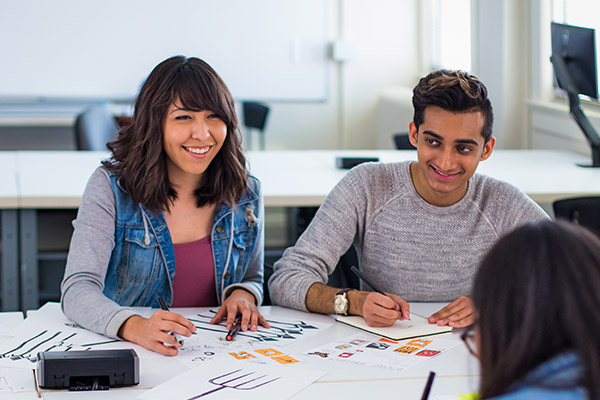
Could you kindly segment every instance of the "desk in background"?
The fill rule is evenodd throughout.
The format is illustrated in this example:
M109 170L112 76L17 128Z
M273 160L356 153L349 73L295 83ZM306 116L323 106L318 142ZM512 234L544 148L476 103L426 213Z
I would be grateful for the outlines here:
M449 394L469 393L477 390L479 379L479 367L477 359L470 355L465 346L460 343L456 346L446 350L441 354L400 372L385 371L379 368L367 367L330 360L308 359L303 356L301 361L305 368L311 368L328 372L322 378L295 395L293 399L303 400L343 398L341 399L370 398L376 393L385 393L393 398L418 399L421 395L430 371L435 371L437 375L430 396ZM351 337L366 336L375 339L379 337L333 321L332 316L305 313L276 306L259 308L267 319L285 318L307 320L315 320L334 324L317 335L309 336L279 349L296 358L304 352L327 344L333 341L343 341ZM155 358L140 357L140 386L148 387L157 385L174 376L187 371L188 367L174 357L158 356ZM95 399L99 396L104 399L134 399L146 389L131 388L99 392L46 392L42 397L50 399ZM411 303L411 312L423 315L429 315L443 307L446 303ZM53 307L46 306L35 313L53 321L60 321L63 316L53 317L56 312L60 313L58 305L54 303ZM438 337L460 342L460 329L454 333ZM18 398L36 399L35 393L29 392ZM198 368L210 367L210 361ZM184 309L172 309L177 312Z
M37 210L54 208L65 209L77 209L87 181L92 172L109 153L103 152L43 151L4 152L3 157L15 157L19 191L18 196L21 260L21 308L25 310L39 307L37 237ZM250 151L247 156L251 173L262 181L265 207L290 207L319 206L331 190L348 171L335 168L335 156L379 157L382 162L416 160L416 151L374 150L357 151L349 150L319 150L315 151ZM496 150L488 160L481 163L478 171L513 184L539 203L549 203L561 198L600 194L600 170L580 167L575 163L587 162L588 158L573 152L545 150Z

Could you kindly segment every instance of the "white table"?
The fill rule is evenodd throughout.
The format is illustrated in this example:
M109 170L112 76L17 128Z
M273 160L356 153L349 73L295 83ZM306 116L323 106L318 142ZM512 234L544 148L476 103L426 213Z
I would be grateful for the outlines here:
M16 157L16 171L18 179L18 204L20 208L21 309L37 308L38 303L37 216L37 209L56 208L77 208L89 176L109 154L105 152L43 151L5 152L5 157ZM319 206L331 190L348 171L336 168L335 161L336 156L379 157L382 162L396 162L416 159L416 151L376 150L317 150L313 151L250 151L247 156L251 173L262 181L265 207L277 206L282 207ZM478 171L514 184L538 203L551 202L561 198L600 194L600 169L582 168L575 164L588 162L587 157L572 152L545 150L496 150L488 160L481 163Z
M387 372L381 369L323 360L302 360L303 367L327 371L326 375L293 397L300 400L305 399L309 400L331 398L357 399L367 399L375 395L394 394L394 398L411 399L419 399L430 371L435 371L437 375L430 395L459 394L477 391L479 376L478 361L469 354L465 346L461 344L401 372ZM141 368L140 385L152 386L157 385L177 374L184 372L189 368L174 357L160 356L156 359L141 359ZM359 334L379 338L336 322L332 326L318 335L308 337L281 348L286 354L295 355L336 340L342 340ZM133 389L131 390L111 390L107 392L43 392L43 399L133 399L146 389ZM305 319L308 314L280 307L261 307L261 311L268 318L283 317L297 319ZM441 308L444 303L411 303L411 311L424 315L428 315ZM333 322L333 317L313 314L309 318L317 318L323 321ZM443 335L446 339L460 341L460 332ZM33 393L23 394L24 398L35 398ZM204 364L199 368L210 368L210 363Z
M19 280L18 267L18 221L19 193L17 179L17 157L15 152L0 152L0 226L1 248L0 271L1 307L2 311L19 309L19 297L18 284Z
M396 162L416 159L416 151L376 150L316 150L312 151L252 151L247 153L251 173L262 181L265 206L293 207L298 206L319 206L334 186L348 172L335 167L335 156L379 157L382 162ZM490 158L480 164L478 171L508 182L519 188L537 202L551 202L560 198L575 196L600 194L600 169L582 168L575 164L588 162L587 157L573 152L549 150L495 150ZM30 209L51 208L77 208L87 180L100 161L109 155L104 152L43 151L6 152L16 154L19 185L20 208Z

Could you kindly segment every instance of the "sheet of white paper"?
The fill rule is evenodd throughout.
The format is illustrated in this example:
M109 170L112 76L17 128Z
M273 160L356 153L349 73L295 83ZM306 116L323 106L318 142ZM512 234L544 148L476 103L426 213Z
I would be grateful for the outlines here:
M438 326L434 324L430 324L425 317L411 313L411 320L397 321L391 327L370 327L361 316L339 316L336 320L343 323L374 334L394 340L399 340L443 333L451 332L453 328L446 326Z
M330 360L399 372L438 355L451 348L460 345L461 341L438 337L428 337L418 338L401 341L393 341L385 338L375 339L365 336L354 336L341 341L331 342L308 351L303 354L318 360Z
M33 377L33 368L18 368L0 367L0 393L11 393L31 391L35 391L35 385Z
M133 343L111 339L81 328L69 321L60 310L58 303L50 303L33 313L28 313L28 317L7 334L12 337L0 343L0 366L11 367L33 368L37 359L37 353L43 351L93 350L98 349L113 349L134 348L140 358L151 358L161 356Z
M245 400L263 400L267 398L280 399L287 399L324 375L323 371L306 370L292 366L273 366L252 364L241 360L216 360L209 365L192 369L136 397L143 400L184 399L195 399L201 397L214 400L235 398L239 396Z
M254 346L261 346L270 345L285 346L295 342L300 339L314 335L331 326L331 323L324 323L320 321L315 321L307 319L294 319L279 317L275 317L271 318L267 317L267 320L271 326L269 329L259 326L256 332L248 331L238 333L235 338L235 345ZM213 317L216 310L207 309L203 309L198 312L190 310L186 310L181 314L194 323L197 328L197 334L201 335L205 338L213 337L212 344L217 344L224 341L227 331L224 321L216 325L209 322Z

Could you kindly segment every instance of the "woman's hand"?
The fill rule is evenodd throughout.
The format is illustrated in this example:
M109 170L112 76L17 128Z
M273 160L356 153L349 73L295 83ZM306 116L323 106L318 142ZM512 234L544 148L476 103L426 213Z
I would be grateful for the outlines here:
M225 317L227 330L232 328L237 314L241 314L241 330L246 332L249 328L252 331L256 331L259 324L267 328L271 327L257 309L255 296L243 289L238 288L231 293L219 309L214 317L210 322L214 324L221 322Z
M146 318L136 315L129 318L122 324L118 332L118 336L125 340L138 344L150 350L166 355L172 356L177 355L178 351L177 349L182 346L171 332L187 337L191 336L192 332L196 331L195 325L180 314L161 310L157 310L150 318Z

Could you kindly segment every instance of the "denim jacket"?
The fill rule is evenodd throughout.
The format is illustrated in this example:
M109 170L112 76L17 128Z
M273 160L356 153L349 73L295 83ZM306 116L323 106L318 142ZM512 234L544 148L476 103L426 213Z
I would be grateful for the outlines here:
M571 352L567 352L556 356L538 366L531 372L520 382L515 385L514 390L500 396L492 398L495 400L526 400L533 399L556 400L588 400L587 392L579 382L582 376L582 366L576 354Z
M173 300L172 285L175 272L175 255L170 233L163 213L154 214L141 205L134 203L119 184L119 175L101 166L94 172L85 190L76 220L63 282L61 303L66 316L83 327L116 338L120 324L136 312L126 308L135 306L158 307L157 297L163 297L169 306ZM218 300L221 304L234 288L241 287L251 292L259 305L262 301L263 292L264 234L264 212L260 183L255 177L248 177L247 190L233 207L224 203L219 204L216 210L211 233L211 241L215 273L215 285Z

